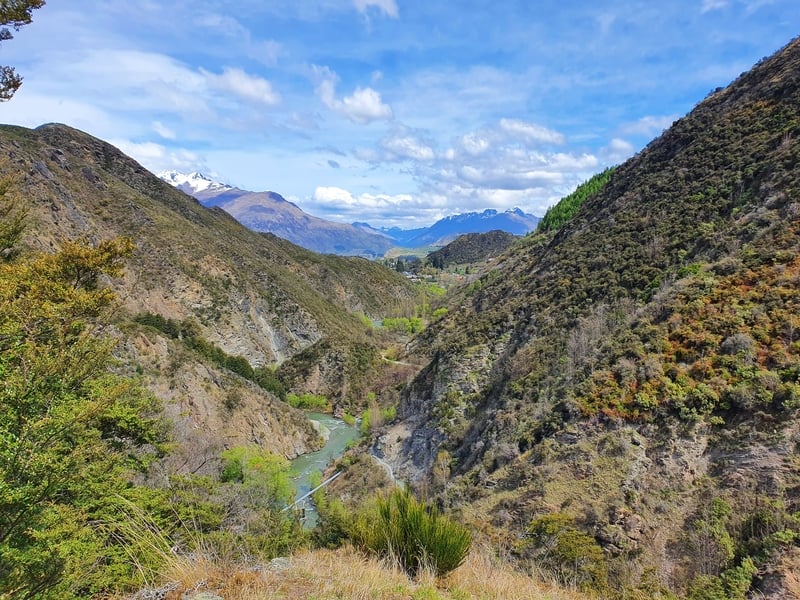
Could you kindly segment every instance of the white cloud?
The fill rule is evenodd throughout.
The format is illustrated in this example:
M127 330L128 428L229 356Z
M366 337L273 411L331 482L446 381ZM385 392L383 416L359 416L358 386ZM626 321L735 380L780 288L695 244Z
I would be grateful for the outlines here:
M371 88L362 88L358 87L355 91L352 96L344 97L339 106L339 111L355 122L360 123L366 123L378 120L390 120L393 116L392 110L390 106L382 102L381 95L376 91Z
M353 0L355 8L361 13L366 13L370 7L374 7L388 16L393 18L397 18L399 14L398 7L395 0Z
M335 112L341 114L353 122L360 124L365 124L375 121L393 119L393 113L391 107L383 102L380 93L368 87L364 88L358 87L351 96L347 96L340 100L336 98L336 86L338 82L338 76L326 67L313 66L313 72L319 82L316 88L316 93L326 107Z
M512 137L531 142L562 145L566 141L562 133L531 123L517 119L502 118L499 123L500 129L507 133Z
M270 106L280 103L280 95L274 91L270 82L258 76L253 76L238 68L226 68L219 75L200 69L202 73L211 87L222 91L229 92L248 102Z
M381 141L381 147L389 153L388 159L410 159L420 161L432 161L435 157L435 153L433 148L427 143L421 140L409 132L402 131L385 138Z
M634 146L630 143L620 138L614 138L607 146L601 149L600 153L601 155L607 163L620 163L634 154Z
M330 186L321 186L316 188L311 198L295 202L309 213L341 222L367 222L374 226L399 226L405 228L411 228L428 225L452 213L452 202L450 197L431 191L423 193L407 194L354 193L342 187Z
M195 152L180 148L176 149L152 142L135 142L129 140L119 139L108 141L124 153L136 160L149 170L155 173L166 170L193 171L208 171L205 160Z
M461 137L458 144L460 149L472 156L477 156L486 152L490 149L491 143L489 140L476 133L470 133Z
M174 131L167 127L159 121L155 121L152 125L154 131L161 137L168 140L175 140L177 136Z
M728 0L703 0L701 9L701 13L705 14L706 13L711 11L720 9L724 8L728 6Z
M678 117L676 115L658 116L645 116L632 123L623 124L619 130L624 135L639 135L649 137L660 135L663 131L671 126Z

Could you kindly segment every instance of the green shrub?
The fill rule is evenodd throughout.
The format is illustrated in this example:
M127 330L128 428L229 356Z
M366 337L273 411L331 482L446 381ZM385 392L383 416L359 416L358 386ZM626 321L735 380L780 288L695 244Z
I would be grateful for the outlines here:
M285 387L272 369L268 367L259 367L254 370L254 377L253 381L263 389L272 393L280 399L286 402L287 392Z
M361 527L361 545L380 556L393 558L409 575L414 576L424 569L430 569L438 576L442 576L461 565L469 552L472 540L471 532L464 526L439 513L436 507L416 500L407 489L397 489L387 497L378 496L375 509L376 514L371 518L372 526Z
M744 600L747 592L751 588L752 579L758 571L753 560L748 557L743 560L739 566L726 570L718 576L702 575L695 577L690 584L688 598L692 600Z
M289 405L295 408L310 410L325 410L329 408L329 402L325 396L307 393L299 395L291 393L287 395L286 400Z
M604 589L607 585L607 567L603 550L592 536L580 530L572 517L563 513L552 513L535 519L528 528L528 539L523 548L541 568L552 574L563 584L574 585L584 589Z

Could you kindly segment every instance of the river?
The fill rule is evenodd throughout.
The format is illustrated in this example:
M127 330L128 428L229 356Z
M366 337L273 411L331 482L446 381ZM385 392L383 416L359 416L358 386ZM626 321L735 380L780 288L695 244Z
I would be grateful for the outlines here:
M300 498L312 489L311 480L312 474L324 472L331 461L341 456L349 443L359 437L359 431L356 427L348 425L343 421L327 414L317 413L307 413L308 418L318 423L330 433L324 448L318 451L302 455L291 461L291 465L296 492L296 498ZM304 524L308 527L313 527L317 520L317 514L310 499L305 502L305 517Z

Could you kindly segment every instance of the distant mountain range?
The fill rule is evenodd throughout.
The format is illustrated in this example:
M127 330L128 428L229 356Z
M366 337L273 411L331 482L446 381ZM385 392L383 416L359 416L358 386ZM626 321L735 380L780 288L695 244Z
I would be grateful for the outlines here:
M426 246L443 246L465 233L483 233L497 229L516 235L523 235L535 229L540 219L517 208L503 212L488 210L449 216L428 227L408 230L397 228L375 228L366 223L345 224L329 221L310 215L275 192L253 192L226 185L197 172L185 174L173 170L158 174L160 178L199 200L205 207L219 206L247 227L257 231L271 233L316 252L343 255L382 256L393 247L416 248Z

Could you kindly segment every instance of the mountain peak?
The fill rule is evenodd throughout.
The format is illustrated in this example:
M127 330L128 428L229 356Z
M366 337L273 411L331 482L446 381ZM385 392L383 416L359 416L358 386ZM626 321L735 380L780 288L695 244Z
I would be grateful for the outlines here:
M197 171L185 174L175 170L168 170L158 174L159 178L187 193L195 193L205 191L221 191L235 189L231 186L214 180Z

